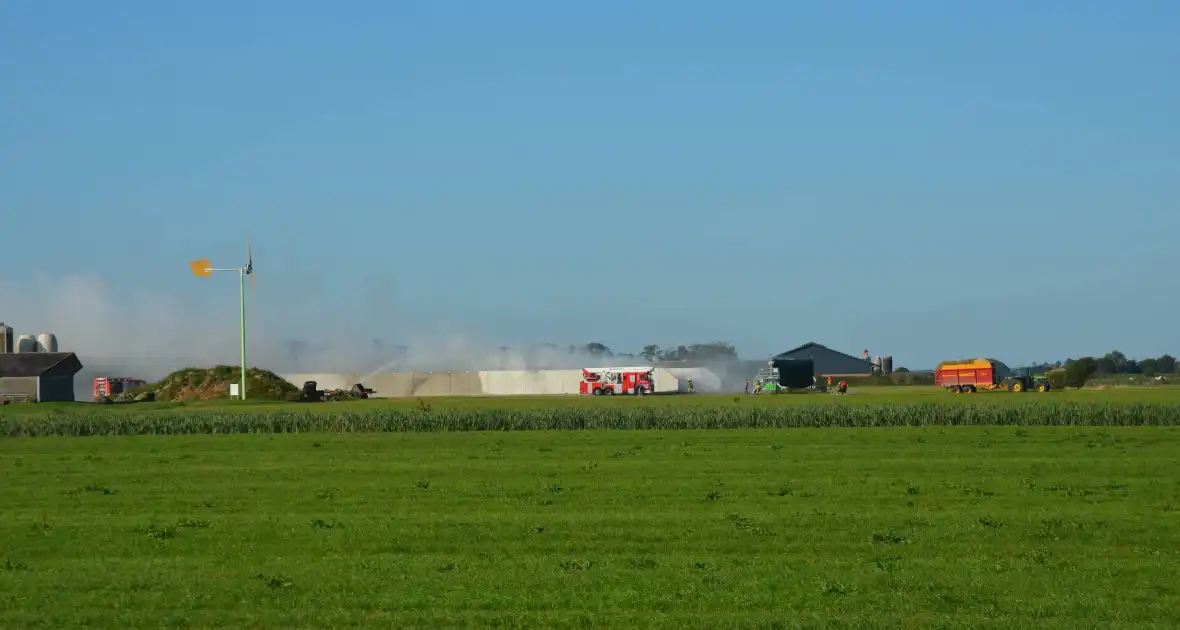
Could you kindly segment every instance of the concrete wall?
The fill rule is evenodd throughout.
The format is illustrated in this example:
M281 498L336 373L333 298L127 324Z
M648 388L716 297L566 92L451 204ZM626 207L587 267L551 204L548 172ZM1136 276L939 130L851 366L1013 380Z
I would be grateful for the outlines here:
M18 397L22 399L36 397L38 392L38 377L0 377L0 397L11 396Z
M679 391L687 391L687 381L691 379L696 392L707 393L719 393L724 391L721 379L709 369L701 367L692 367L688 368L658 368L661 370L667 372L678 380Z
M479 372L405 372L401 373L381 373L370 375L359 373L337 373L293 374L281 375L284 379L301 388L304 381L316 381L318 389L350 389L354 383L360 382L367 388L375 390L374 397L390 398L395 397L466 395L482 395L483 388Z
M578 395L582 374L581 369L567 370L451 372L414 372L366 374L358 373L314 373L281 375L284 379L301 388L304 381L315 380L319 389L347 389L358 382L375 391L374 397L385 398L427 396L564 395ZM655 391L661 393L685 391L684 381L671 370L657 367L653 374ZM698 392L711 391L708 384L717 382L717 377L702 368L685 368L690 371Z
M767 367L767 360L744 360L746 361L686 362L661 362L658 367L669 369L683 381L692 378L695 388L698 392L720 393L728 392L737 393L742 392L744 383L748 379L752 380L759 371Z
M513 371L504 370L500 371L479 371L482 395L563 395L578 394L581 377L581 370L557 370Z
M678 378L671 370L663 368L656 368L653 373L654 388L655 393L674 393L687 390L682 379Z

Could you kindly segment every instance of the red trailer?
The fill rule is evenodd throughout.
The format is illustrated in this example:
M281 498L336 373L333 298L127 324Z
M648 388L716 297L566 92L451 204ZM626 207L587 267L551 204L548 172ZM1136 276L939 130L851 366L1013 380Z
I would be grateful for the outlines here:
M1005 390L1012 392L1021 392L1035 390L1041 392L1049 391L1050 387L1048 382L1044 377L1034 376L1027 367L1014 371L1003 363L994 359L979 358L966 360L942 362L935 369L935 384L949 391L967 393L979 391L988 391Z

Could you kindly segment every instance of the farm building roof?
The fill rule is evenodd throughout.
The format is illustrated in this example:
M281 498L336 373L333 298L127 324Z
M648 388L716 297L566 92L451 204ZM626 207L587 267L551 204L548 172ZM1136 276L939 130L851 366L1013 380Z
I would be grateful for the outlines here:
M776 360L809 358L813 360L817 374L838 375L863 375L872 374L873 370L872 364L864 359L834 350L815 342L808 342L796 348L780 353L771 358Z
M69 376L75 376L83 367L75 353L67 352L65 353L6 353L0 354L0 378L10 377Z
M800 346L780 353L772 358L791 358L791 355L795 355L805 350L816 350L828 352L861 362L870 363L860 357L847 354L830 348L816 342L808 342Z

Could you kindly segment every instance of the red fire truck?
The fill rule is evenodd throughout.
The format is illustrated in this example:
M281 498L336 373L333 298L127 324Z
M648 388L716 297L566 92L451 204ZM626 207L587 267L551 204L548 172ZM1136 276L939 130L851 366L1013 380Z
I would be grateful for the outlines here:
M146 381L133 378L122 377L118 378L104 377L94 378L93 389L93 397L95 401L101 398L110 398L123 392L142 385L146 384Z
M654 392L653 367L624 367L622 368L582 368L583 378L579 386L581 394L602 395L646 395Z

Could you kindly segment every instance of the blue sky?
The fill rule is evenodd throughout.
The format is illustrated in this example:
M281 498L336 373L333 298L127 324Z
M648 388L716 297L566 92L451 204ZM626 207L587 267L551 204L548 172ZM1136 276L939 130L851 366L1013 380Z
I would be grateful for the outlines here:
M0 10L0 199L7 236L0 257L2 280L45 287L77 275L102 274L117 308L135 309L140 300L169 301L234 317L235 281L192 279L185 263L204 254L220 266L238 265L247 232L253 233L259 288L256 325L274 336L316 335L320 329L395 342L454 331L499 343L600 341L618 350L723 338L753 359L812 340L856 354L864 347L916 368L967 355L995 356L1013 364L1121 349L1131 356L1179 353L1176 232L1180 224L1180 83L1176 78L1180 4L1173 2L770 2L342 2L281 1L173 3L140 0L105 3L63 1L7 3Z

